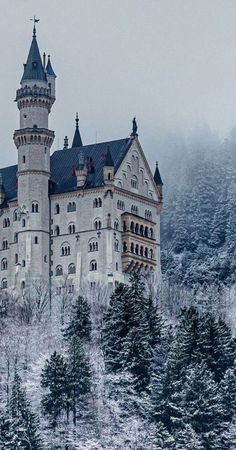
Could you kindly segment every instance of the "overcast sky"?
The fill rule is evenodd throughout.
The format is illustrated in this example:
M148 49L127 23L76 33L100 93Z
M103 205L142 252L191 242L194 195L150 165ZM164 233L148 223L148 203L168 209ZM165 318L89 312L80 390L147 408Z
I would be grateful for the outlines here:
M63 137L68 134L70 142L73 136L75 111L79 111L81 135L84 143L107 140L129 136L132 117L137 116L140 140L151 163L158 157L158 136L177 130L186 131L205 123L222 136L226 135L229 129L236 125L236 0L39 0L0 0L1 11L0 18L0 52L1 58L0 71L1 87L0 134L1 144L0 149L1 167L16 162L17 156L12 137L14 129L18 128L18 110L13 100L18 87L31 42L32 24L29 19L35 14L41 19L37 27L37 38L41 52L50 53L53 67L57 75L57 99L50 116L50 127L56 134L53 150L63 146Z

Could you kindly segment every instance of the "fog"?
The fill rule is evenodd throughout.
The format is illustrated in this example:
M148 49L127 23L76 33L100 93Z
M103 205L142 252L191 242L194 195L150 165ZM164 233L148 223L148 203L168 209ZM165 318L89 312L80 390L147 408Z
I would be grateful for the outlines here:
M14 129L18 128L18 112L14 100L31 42L32 26L30 19L35 14L41 20L37 25L37 38L41 53L50 53L53 67L57 75L57 99L50 116L50 128L55 131L56 137L52 151L63 146L64 135L68 135L70 143L73 136L75 111L79 112L81 132L84 144L129 136L133 115L137 116L139 137L151 165L158 159L166 167L166 150L177 152L182 144L174 145L181 135L187 135L200 129L209 130L223 138L236 123L236 93L235 84L236 62L236 2L232 0L127 0L42 0L38 2L30 0L0 0L1 11L0 20L1 39L0 44L1 59L0 74L1 79L0 144L1 166L16 163L17 155L12 138Z

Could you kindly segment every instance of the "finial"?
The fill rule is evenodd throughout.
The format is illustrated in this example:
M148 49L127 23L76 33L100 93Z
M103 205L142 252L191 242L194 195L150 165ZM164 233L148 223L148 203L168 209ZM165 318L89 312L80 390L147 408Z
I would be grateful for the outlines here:
M136 117L134 117L132 123L132 131L131 136L138 136L137 131L138 127L137 126Z
M35 24L39 22L40 19L37 19L35 15L34 17L30 19L30 20L34 22L33 33L33 37L36 37L36 29Z
M76 120L75 118L76 125L76 129L78 129L79 125L78 111L77 113L76 111Z
M64 141L64 149L67 149L68 147L68 138L69 137L65 136Z

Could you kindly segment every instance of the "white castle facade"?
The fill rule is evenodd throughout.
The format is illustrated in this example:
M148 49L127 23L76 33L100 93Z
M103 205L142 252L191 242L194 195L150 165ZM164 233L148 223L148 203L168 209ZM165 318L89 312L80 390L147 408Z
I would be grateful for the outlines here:
M24 289L32 280L41 279L60 288L67 278L71 291L78 289L82 279L93 285L97 282L114 284L124 281L130 272L137 271L160 272L160 214L162 203L162 180L157 166L153 177L138 138L136 121L133 119L133 129L129 138L89 145L82 144L77 117L75 134L71 148L67 148L69 140L65 139L64 149L55 151L50 157L50 151L54 138L54 132L48 128L48 117L55 100L55 87L56 77L49 60L45 65L45 55L42 61L39 51L34 27L32 42L19 89L15 95L20 117L19 127L13 135L18 154L18 161L17 165L1 169L0 186L0 227L1 289L13 288Z

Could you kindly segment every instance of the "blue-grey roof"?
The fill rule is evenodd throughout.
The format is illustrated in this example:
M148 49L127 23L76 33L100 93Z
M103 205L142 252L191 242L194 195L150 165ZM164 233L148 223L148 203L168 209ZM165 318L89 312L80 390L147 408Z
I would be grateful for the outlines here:
M54 71L53 70L50 59L50 56L48 56L48 59L46 68L46 72L47 74L56 78L56 75Z
M113 167L114 165L114 164L111 154L109 146L108 146L106 155L105 164L108 167Z
M80 133L79 128L77 125L76 127L73 140L72 145L73 149L75 147L81 147L83 145L82 142L81 136Z
M24 66L24 72L22 77L21 82L25 80L34 80L47 81L45 70L44 70L39 50L37 42L36 37L34 34L33 37L31 45L26 64Z
M158 165L156 162L156 167L154 176L154 180L157 186L163 186L163 184L159 170Z
M103 169L106 159L108 145L114 165L114 172L116 172L131 145L133 138L126 138L123 139L83 146L83 153L88 172L86 183L83 188L91 188L101 186L103 185ZM75 170L78 164L81 147L72 148L59 150L54 152L51 157L51 180L50 187L51 193L58 193L69 192L77 189L77 182L75 174ZM14 165L1 169L6 198L2 207L6 206L7 202L17 199L17 165Z

